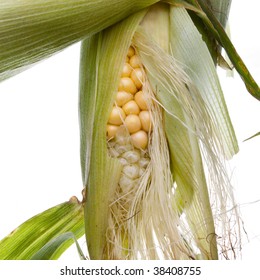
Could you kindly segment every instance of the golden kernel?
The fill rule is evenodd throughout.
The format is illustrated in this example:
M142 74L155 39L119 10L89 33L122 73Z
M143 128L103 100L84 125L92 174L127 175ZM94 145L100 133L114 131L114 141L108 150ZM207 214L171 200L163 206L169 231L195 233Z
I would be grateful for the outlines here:
M126 116L124 111L119 107L113 106L113 108L110 114L110 116L108 122L109 124L118 125L122 124L124 119L125 119Z
M128 77L123 77L120 79L119 88L118 86L118 91L124 91L128 92L132 94L135 94L137 91L137 89L133 81Z
M124 123L128 130L130 134L133 133L134 133L140 130L141 128L141 123L140 118L136 115L128 115L125 119Z
M127 55L125 61L127 63L129 63L130 59Z
M140 113L140 109L136 102L134 100L130 100L132 101L127 102L122 108L124 111L126 115L133 114L138 115Z
M137 55L133 55L130 59L130 62L129 62L132 67L135 68L139 68L141 67L141 63L140 59Z
M134 49L131 45L128 50L127 56L130 57L131 57L135 54L135 50Z
M110 138L108 139L115 137L117 132L119 128L119 126L115 125L107 125L107 138Z
M135 100L139 107L143 110L147 110L148 108L145 98L145 97L142 91L140 91L136 93L134 97Z
M130 77L132 70L132 68L129 63L125 63L123 67L123 70L121 76L124 77Z
M142 130L139 131L131 135L132 142L134 146L134 147L145 150L148 144L148 136L146 132Z
M139 115L140 120L142 125L142 129L147 132L149 132L150 131L152 127L150 113L147 111L141 111Z
M143 73L141 69L142 68L137 68L133 70L131 74L131 78L134 82L138 90L139 89L142 87L143 83Z
M116 98L116 100L115 101L118 106L123 106L125 104L129 101L133 99L133 95L130 93L123 91L118 91Z

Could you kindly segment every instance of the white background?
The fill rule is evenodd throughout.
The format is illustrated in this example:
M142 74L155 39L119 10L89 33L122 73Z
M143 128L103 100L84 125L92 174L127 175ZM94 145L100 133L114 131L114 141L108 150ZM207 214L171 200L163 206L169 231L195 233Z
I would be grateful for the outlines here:
M28 218L64 201L75 195L81 198L81 177L79 153L78 98L78 81L79 43L24 72L0 84L0 232L0 239ZM237 201L241 211L248 238L243 239L242 256L244 260L257 259L260 248L260 221L259 217L260 209L260 157L260 137L243 143L243 140L260 131L260 103L247 92L237 73L231 78L225 77L225 71L219 71L231 117L236 131L240 147L240 152L231 163ZM260 4L255 0L241 1L237 0L232 3L230 19L232 41L257 82L260 83L260 51L259 30L260 23L259 14ZM71 253L67 253L63 258L69 258ZM80 243L84 247L84 239Z

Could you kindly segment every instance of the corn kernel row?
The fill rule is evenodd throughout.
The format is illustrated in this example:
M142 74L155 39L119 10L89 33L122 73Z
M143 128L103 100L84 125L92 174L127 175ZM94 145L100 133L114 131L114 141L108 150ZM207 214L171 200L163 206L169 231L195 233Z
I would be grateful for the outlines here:
M133 47L129 47L127 57L122 72L115 103L110 114L107 126L107 137L109 140L114 138L122 125L126 127L130 135L132 144L136 148L144 150L147 148L148 142L148 135L152 127L151 124L150 114L147 105L142 88L143 88L144 76L139 57L137 56Z

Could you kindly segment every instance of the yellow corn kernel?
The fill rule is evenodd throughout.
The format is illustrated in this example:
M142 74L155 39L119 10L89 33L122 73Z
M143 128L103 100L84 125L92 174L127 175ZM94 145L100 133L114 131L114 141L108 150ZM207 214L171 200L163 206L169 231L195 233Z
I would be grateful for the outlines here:
M130 65L134 68L140 68L141 66L141 62L138 56L137 55L133 55L130 59L129 64L130 62Z
M130 77L130 76L132 72L132 68L129 63L125 63L123 67L123 70L121 76L124 77Z
M139 115L140 120L142 125L142 129L147 132L149 132L150 131L152 127L150 113L148 111L144 110L145 111L141 111Z
M145 110L147 110L148 109L146 101L144 95L142 91L140 91L136 93L134 97L134 99L140 108L140 109Z
M140 113L140 109L136 102L134 100L130 100L132 101L127 102L122 108L124 111L126 115L133 114L138 115Z
M110 114L109 118L108 123L114 125L121 125L126 116L125 113L122 108L114 106L113 107L113 108Z
M145 150L148 144L148 136L146 132L142 130L140 130L137 132L132 134L131 137L132 142L134 146L134 147Z
M131 45L128 50L127 56L130 57L131 57L135 54L135 50L134 49Z
M137 89L133 81L128 77L123 77L120 79L119 88L118 86L118 91L124 91L128 92L132 94L135 94L137 91Z
M110 139L115 137L117 132L119 128L119 126L115 125L107 125L107 138Z
M117 105L121 107L122 106L131 100L133 100L133 95L130 93L123 91L118 91L115 102L116 102Z
M135 84L138 90L139 89L142 87L143 83L143 73L141 68L138 68L134 69L131 73L131 78ZM131 67L130 64L129 66Z
M137 115L133 115L131 114L126 117L124 122L129 132L130 133L134 133L140 130L142 126L141 123L140 119Z

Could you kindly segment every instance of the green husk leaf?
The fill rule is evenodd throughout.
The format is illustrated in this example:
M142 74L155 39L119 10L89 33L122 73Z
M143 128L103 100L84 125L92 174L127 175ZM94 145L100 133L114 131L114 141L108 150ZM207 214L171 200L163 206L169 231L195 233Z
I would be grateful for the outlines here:
M199 132L201 151L207 176L207 186L209 194L211 210L213 214L216 231L219 235L219 229L224 240L226 237L228 241L219 243L219 256L224 254L226 258L230 258L235 257L231 254L229 255L226 246L233 247L232 242L236 242L240 240L240 230L239 215L235 207L235 201L233 195L233 191L225 165L225 159L230 159L239 151L237 140L225 101L224 97L213 61L206 46L188 14L183 8L175 9L171 7L171 48L172 54L183 66L184 70L188 75L203 101L200 106L205 112L204 121L193 117L196 128ZM198 187L198 189L193 201L194 213L191 209L191 218L190 222L192 223L196 217L192 217L198 208L203 211L203 206L199 204L204 200L202 193L206 196L206 187L201 189L202 185ZM216 245L216 241L213 232L208 232L207 241L213 251ZM230 232L236 236L237 240L235 241L230 238ZM229 207L233 209L233 213L228 212ZM183 24L185 27L185 32L183 32ZM231 223L232 218L235 226ZM220 214L220 211L226 215ZM199 115L199 112L194 114Z
M57 237L66 232L71 232L76 238L80 238L84 233L83 204L79 204L77 200L70 200L49 209L33 217L22 224L6 237L0 241L0 259L5 260L28 260L32 258L36 252L37 252L52 239ZM56 259L73 243L73 239L67 239L62 243L56 252L52 252L54 253L52 257Z
M172 94L172 90L175 91L177 96L181 93L177 90L187 91L185 84L181 85L177 83L170 81L165 74L157 65L165 64L166 69L170 69L171 59L150 41L144 43L146 39L142 36L142 32L135 34L135 43L138 48L143 63L147 71L149 79L156 93L157 98L165 110L165 130L169 146L172 169L173 176L177 185L177 206L182 208L181 213L185 212L189 220L192 233L192 242L196 241L196 244L201 251L204 259L218 259L216 242L214 238L215 229L208 195L207 187L198 140L197 136L193 132L195 128L191 116L188 115L178 99ZM204 241L208 235L212 236L211 245ZM176 70L177 73L172 73L172 77L177 74L177 81L182 79L178 77L180 73ZM149 54L149 47L155 51ZM156 55L160 57L157 61ZM196 228L196 224L201 226ZM201 240L197 237L202 236ZM144 47L147 44L148 48Z
M58 1L54 0L12 0L2 0L0 4L0 81L12 76L24 70L30 65L35 63L72 44L81 40L85 37L90 36L142 9L147 7L152 4L158 2L158 0L146 0L142 1L136 0L112 0L108 1L104 0L62 0Z
M106 242L106 232L108 224L109 205L111 201L111 197L114 192L119 180L122 166L117 160L108 156L106 140L106 125L113 103L119 82L121 72L127 51L131 43L131 39L136 28L146 11L131 16L125 20L84 41L82 47L80 77L80 106L81 158L82 176L87 192L85 211L85 219L86 235L89 253L91 259L101 259L105 258L104 253Z
M220 61L223 61L223 58L221 54L221 46L217 42L214 36L212 35L211 30L206 27L205 24L199 15L201 14L201 10L197 6L195 1L170 0L165 2L168 2L176 6L183 7L187 10L197 28L201 34L203 39L207 45L215 64L220 64ZM220 22L225 29L228 18L231 4L231 0L209 0L211 1L206 1L210 8L216 17Z
M202 2L203 2L208 5L208 6L211 10L222 26L225 28L228 20L232 0L202 0Z
M198 13L198 16L200 16L205 24L209 29L209 30L218 42L225 50L230 60L239 74L241 78L244 82L247 89L250 94L257 99L260 100L260 89L258 85L254 79L241 58L237 52L231 41L225 31L223 27L214 14L214 13L206 3L202 0L190 0L187 2L193 3L197 7L201 9L201 12Z
M67 241L73 240L71 241L75 242L80 259L85 259L84 255L77 241L77 239L75 235L71 232L67 232L62 234L51 240L46 244L37 252L31 257L31 260L53 260L58 259L59 256L63 253L64 249L64 245L66 246Z
M254 79L236 50L224 29L224 25L226 22L225 18L228 13L230 7L231 1L224 1L221 3L216 3L222 1L210 1L210 6L208 1L202 0L188 0L184 1L176 0L164 0L173 5L182 6L189 10L195 12L199 18L200 17L204 24L207 31L202 33L205 38L204 33L211 38L216 40L220 46L224 48L231 62L239 74L245 85L249 93L254 97L260 101L260 89L258 85ZM214 47L215 43L212 44L207 42L212 40L205 39L214 60L218 59L219 53L214 53ZM202 30L203 25L200 21L196 19L195 22L199 30ZM218 10L212 10L213 6L218 7L222 10L222 17L218 12ZM189 3L192 7L186 4ZM220 19L223 22L219 22ZM213 51L211 50L213 45ZM228 9L225 11L224 9Z
M238 145L234 130L232 125L219 80L216 71L215 66L213 62L206 46L202 40L199 33L196 29L189 16L183 9L181 13L176 12L181 10L172 8L171 37L171 46L174 57L184 65L184 69L201 93L204 100L216 125L216 129L220 130L219 136L221 137L220 141L221 145L218 149L224 149L223 151L226 157L230 158L239 151ZM185 30L183 33L183 26L185 26Z

